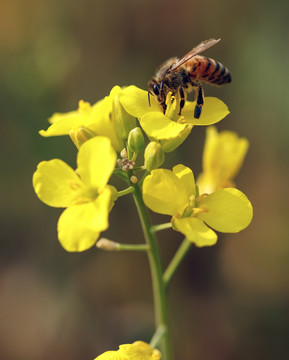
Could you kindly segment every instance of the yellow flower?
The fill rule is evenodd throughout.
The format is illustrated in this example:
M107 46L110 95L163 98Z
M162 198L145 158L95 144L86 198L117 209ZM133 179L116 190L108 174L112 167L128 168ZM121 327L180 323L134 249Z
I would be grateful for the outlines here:
M197 186L196 186L193 173L189 168L180 164L174 167L172 171L165 169L157 169L152 171L150 175L146 177L143 183L143 198L146 205L155 212L172 216L171 222L174 229L185 235L187 239L193 242L200 247L214 245L217 240L217 235L212 229L221 232L228 232L233 233L238 232L245 228L250 224L252 217L252 207L250 202L242 192L233 188L220 189L210 194L205 194L199 195Z
M124 146L122 141L117 132L113 122L111 119L113 107L114 107L115 99L121 91L120 86L116 86L111 90L110 95L92 105L87 102L81 101L79 102L79 106L77 110L66 113L56 113L48 120L51 124L47 130L40 130L39 134L45 137L67 135L73 132L77 132L79 128L86 128L94 134L108 137L116 151L120 151Z
M119 346L119 350L115 351L108 351L98 356L95 360L157 360L161 359L161 354L158 350L154 349L148 344L142 341L137 341L132 344L125 344Z
M77 160L77 167L76 171L60 159L54 159L39 163L36 171L33 176L33 185L36 193L40 200L49 206L56 207L66 208L61 215L58 222L58 238L63 247L68 251L83 251L94 245L101 232L108 228L108 215L116 196L116 189L111 186L106 185L114 169L116 161L116 154L109 139L105 137L97 136L85 142L81 147L78 153Z
M207 128L206 137L203 155L203 171L198 177L196 182L201 193L210 193L218 189L229 187L234 187L233 180L239 171L241 167L249 146L248 140L244 138L239 138L236 133L229 131L221 131L219 134L215 127L212 126Z
M227 106L219 99L211 97L206 97L201 116L198 120L194 118L194 114L195 102L186 101L185 105L180 116L179 114L179 103L180 99L169 93L166 100L167 106L166 113L163 114L161 107L153 96L150 97L150 106L148 103L148 95L147 91L142 90L134 86L129 86L121 92L119 99L126 111L132 115L138 118L143 129L151 140L157 140L161 141L164 151L168 152L172 151L180 145L186 138L194 125L210 125L216 123L224 118L229 112Z

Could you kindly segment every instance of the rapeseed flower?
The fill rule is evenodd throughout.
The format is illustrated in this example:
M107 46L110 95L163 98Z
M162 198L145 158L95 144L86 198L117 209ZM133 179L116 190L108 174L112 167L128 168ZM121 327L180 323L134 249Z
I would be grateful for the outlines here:
M142 341L137 341L132 344L125 344L119 346L119 350L115 351L108 351L98 356L95 360L161 360L161 353L157 349L153 349L150 345Z
M218 133L216 127L212 126L206 128L206 137L203 155L203 172L198 177L196 182L198 186L200 193L211 193L218 189L229 187L235 187L233 180L239 171L242 165L248 149L249 143L247 139L238 137L237 133L230 131L222 131Z
M229 111L226 105L219 99L212 97L205 98L205 102L202 111L202 116L198 119L194 118L194 114L195 102L186 101L185 106L179 116L179 97L172 96L172 93L169 93L166 100L167 108L164 114L156 99L152 96L150 98L150 106L148 102L148 92L133 86L129 86L123 90L119 96L119 100L127 112L139 119L140 124L150 140L157 140L161 142L164 151L170 152L177 148L186 138L189 134L194 125L210 125L218 122L228 115Z
M122 89L118 86L116 86L111 90L110 95L92 105L87 102L79 101L79 106L77 110L66 113L56 113L49 119L50 125L47 130L40 130L39 134L45 137L65 135L70 135L74 139L74 133L78 132L79 128L84 128L89 130L92 134L104 136L108 137L116 151L120 151L124 147L123 138L123 133L126 132L135 127L135 120L129 114L125 114L127 119L123 120L124 114L118 103L118 97ZM131 127L128 130L127 127Z
M191 241L200 247L214 245L217 241L217 235L214 230L226 233L233 233L238 232L247 227L251 221L252 217L252 207L250 202L242 192L234 188L229 188L217 190L210 194L199 194L198 188L195 183L193 172L186 166L179 164L172 169L172 171L165 169L157 169L152 171L150 175L146 177L143 183L143 199L148 208L158 213L164 214L172 216L171 221L173 228L185 235L187 239Z
M85 142L81 147L77 156L77 169L74 171L70 166L60 159L53 159L49 161L43 161L39 163L36 171L33 176L33 184L35 192L41 201L50 206L55 207L66 208L60 216L57 227L58 231L58 237L61 244L67 251L83 251L93 246L96 242L101 232L107 229L109 225L108 220L109 212L117 195L117 190L113 187L107 184L110 177L115 167L116 159L116 153L111 144L110 140L105 137L97 136Z

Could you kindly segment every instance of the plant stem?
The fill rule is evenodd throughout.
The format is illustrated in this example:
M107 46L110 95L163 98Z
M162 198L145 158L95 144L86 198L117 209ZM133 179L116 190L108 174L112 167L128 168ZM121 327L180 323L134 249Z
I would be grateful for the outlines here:
M115 242L111 240L104 238L102 238L97 241L96 246L98 248L107 251L148 251L149 248L147 244L126 244Z
M172 225L170 221L169 223L165 223L157 225L153 225L151 228L151 229L153 232L157 232L159 231L168 229L172 227Z
M176 252L174 256L168 266L163 276L163 280L166 287L167 287L180 264L188 252L192 244L192 242L191 242L185 238L184 239L182 243Z
M126 189L122 190L118 192L118 197L120 197L128 194L133 192L134 190L135 189L131 186Z
M117 243L116 246L116 251L148 251L149 247L147 244L127 244Z
M166 331L166 329L165 327L161 325L156 330L150 342L150 346L153 348L155 348L158 344L161 339Z
M137 183L136 185L135 183L133 195L139 214L145 239L149 249L147 252L150 266L152 281L153 292L155 311L155 319L156 329L163 329L162 337L160 342L162 355L164 360L172 360L170 337L170 333L168 323L168 318L167 295L166 288L163 279L163 271L159 248L155 234L151 229L151 223L148 211L143 201L141 191Z
M146 171L145 172L139 182L139 186L141 187L143 182L145 178L149 173L150 172Z

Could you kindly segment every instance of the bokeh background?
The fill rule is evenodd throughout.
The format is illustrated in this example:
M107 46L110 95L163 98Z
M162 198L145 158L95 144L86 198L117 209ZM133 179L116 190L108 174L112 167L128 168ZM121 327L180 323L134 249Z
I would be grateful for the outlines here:
M57 241L56 225L60 210L47 207L36 198L31 185L31 177L39 161L59 157L74 166L76 150L68 137L45 139L38 136L38 130L47 128L47 118L55 112L64 112L76 109L79 100L83 99L92 103L105 96L115 84L123 86L134 84L144 89L156 66L171 56L181 56L202 40L219 36L223 40L206 54L224 63L232 71L233 83L223 88L205 87L206 94L224 99L232 113L218 125L218 129L231 129L250 140L250 150L237 180L238 187L245 192L254 205L254 219L249 228L239 234L221 236L216 247L200 249L193 247L172 282L170 290L171 317L174 335L175 359L197 360L289 359L289 319L288 142L288 79L288 1L258 1L130 0L68 0L2 0L0 15L1 64L0 69L1 155L0 300L0 359L11 360L75 360L92 359L104 351L138 339L149 340L152 333L154 319L149 269L145 254L103 252L94 248L81 254L66 253ZM129 197L118 201L110 216L111 228L104 235L121 242L143 242L139 221L132 201ZM188 140L173 154L166 158L166 167L181 162L193 168L196 175L201 169L201 156L206 128L198 127L193 130ZM181 235L167 230L159 236L165 265L181 242ZM153 216L154 222L158 223L160 218Z

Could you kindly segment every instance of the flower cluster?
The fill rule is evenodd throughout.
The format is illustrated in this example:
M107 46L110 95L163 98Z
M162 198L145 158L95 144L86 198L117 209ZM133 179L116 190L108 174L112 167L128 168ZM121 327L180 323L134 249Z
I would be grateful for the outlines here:
M76 252L87 250L97 243L101 233L109 227L109 213L118 197L137 191L141 194L144 203L151 211L171 216L170 228L183 234L185 238L199 247L215 245L218 232L236 233L246 228L252 220L252 206L247 197L235 187L234 179L242 164L248 148L248 141L229 131L218 132L215 126L211 126L224 118L229 112L227 106L217 98L205 98L202 114L199 119L194 118L195 103L187 100L180 116L179 111L179 99L171 93L167 94L165 114L153 96L148 104L147 92L134 86L123 88L115 86L108 96L92 105L80 100L78 109L64 114L56 113L49 119L50 125L47 130L40 130L43 137L69 135L78 150L75 170L59 158L40 162L33 176L33 185L38 198L49 206L65 208L58 221L57 231L60 243L67 251ZM162 167L166 156L182 144L195 126L208 126L203 155L203 172L195 179L193 171L184 165L178 164L171 170ZM119 351L109 351L96 358L100 360L113 359L159 360L160 356L159 350L154 350L147 344L139 341L129 345L121 345ZM113 175L120 177L130 186L124 190L119 190L108 183ZM100 248L107 242L102 241ZM110 245L110 249L119 247Z

